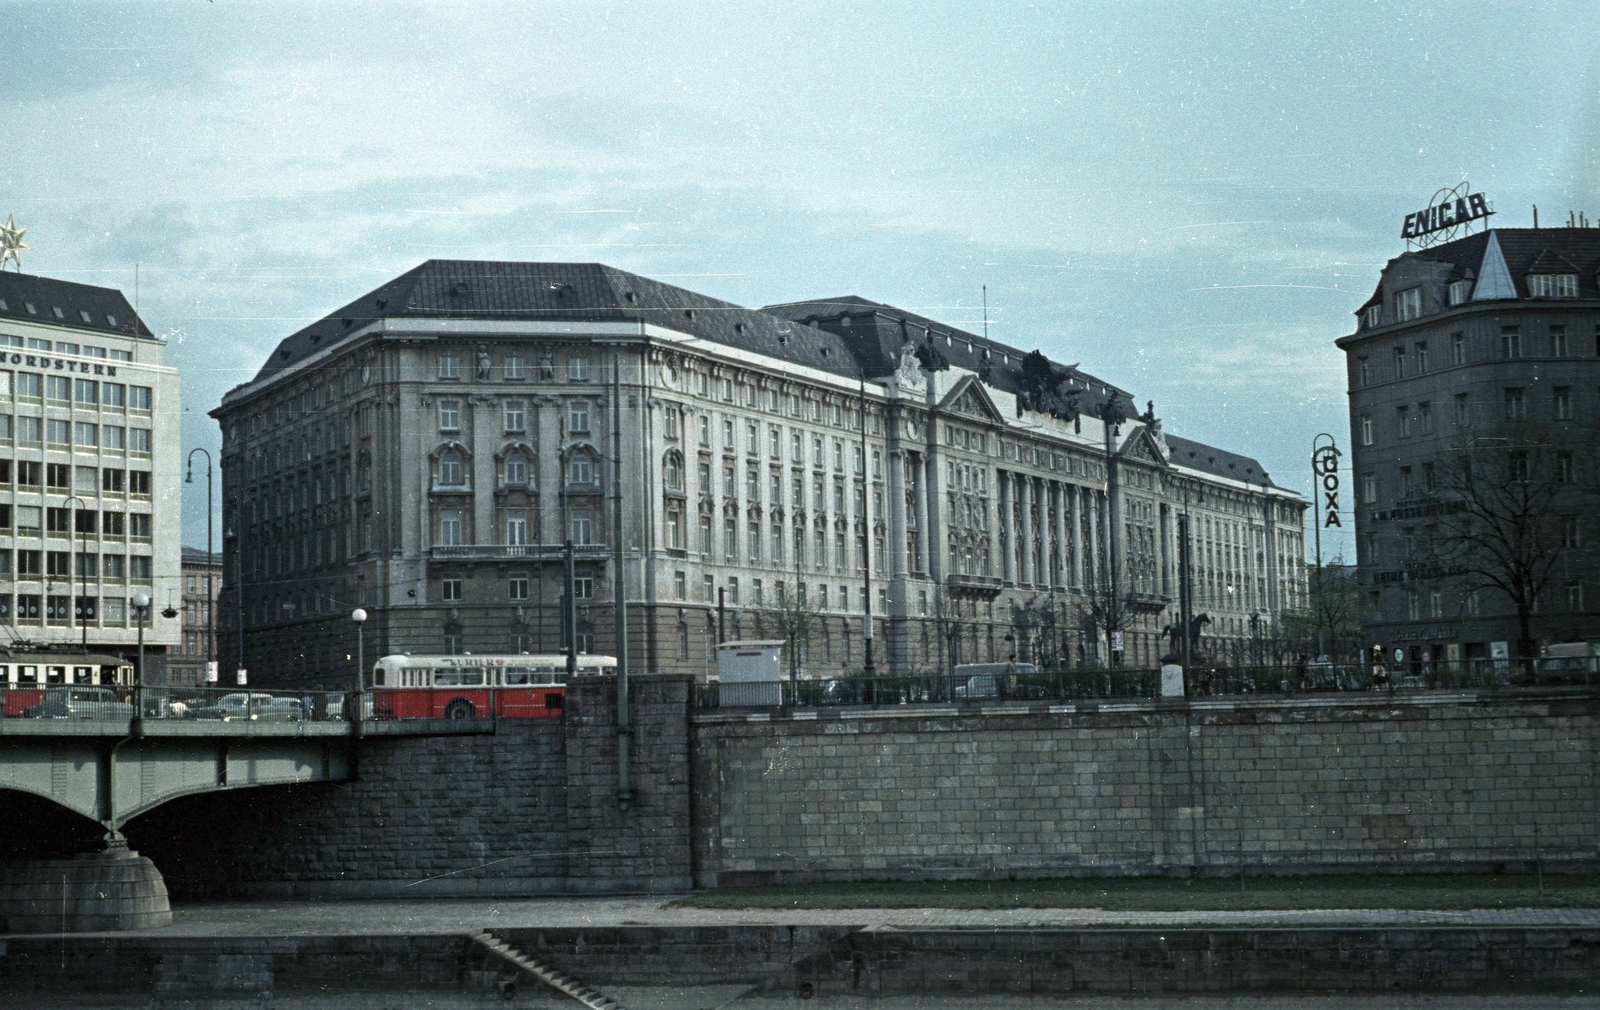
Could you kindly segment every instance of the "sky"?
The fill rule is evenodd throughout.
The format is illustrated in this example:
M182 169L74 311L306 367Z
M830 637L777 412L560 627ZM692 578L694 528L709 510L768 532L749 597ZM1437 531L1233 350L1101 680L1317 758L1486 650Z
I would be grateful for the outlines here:
M123 289L183 374L184 450L220 444L209 410L254 373L280 339L428 258L602 262L746 306L854 294L931 317L1072 364L1154 402L1167 431L1259 458L1279 485L1310 492L1310 444L1319 431L1349 443L1342 356L1334 346L1395 255L1403 216L1465 179L1489 197L1498 227L1530 227L1535 204L1547 226L1575 210L1600 219L1600 24L1590 3L1199 2L916 3L246 3L235 1L0 3L8 71L0 81L0 211L27 229L24 272ZM185 506L185 543L205 545L205 500L198 476ZM1329 533L1323 554L1353 556L1348 537Z

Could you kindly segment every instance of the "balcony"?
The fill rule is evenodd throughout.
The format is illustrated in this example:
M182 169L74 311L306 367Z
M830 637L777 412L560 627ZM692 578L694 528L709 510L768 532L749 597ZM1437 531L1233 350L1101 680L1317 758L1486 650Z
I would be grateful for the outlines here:
M507 559L545 561L559 561L563 559L563 544L506 545L502 544L480 544L474 545L435 546L430 549L429 557L434 560L502 560ZM608 552L607 545L603 544L574 545L574 555L579 558L605 557Z
M955 573L946 575L946 586L951 592L992 598L998 594L1002 587L1002 580L996 577Z

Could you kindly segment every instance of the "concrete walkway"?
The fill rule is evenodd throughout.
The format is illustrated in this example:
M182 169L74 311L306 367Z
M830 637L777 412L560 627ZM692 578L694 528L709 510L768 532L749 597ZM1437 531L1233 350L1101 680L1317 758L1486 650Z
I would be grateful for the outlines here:
M1580 926L1600 928L1600 909L1489 909L1462 911L1359 910L1154 912L1063 909L976 910L931 908L833 910L767 909L729 910L668 907L673 896L571 898L320 901L268 901L176 905L173 925L137 932L148 937L453 934L494 927L566 927L627 925L716 926L743 924L790 925L855 925L874 929L995 928L1330 927L1474 926L1481 927Z

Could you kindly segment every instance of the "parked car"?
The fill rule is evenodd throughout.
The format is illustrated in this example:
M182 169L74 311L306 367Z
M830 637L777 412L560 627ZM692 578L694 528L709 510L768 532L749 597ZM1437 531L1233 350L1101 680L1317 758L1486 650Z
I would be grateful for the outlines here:
M134 710L131 704L118 698L112 689L105 687L69 685L48 686L39 703L23 710L23 716L33 718L61 718L107 720L128 720L133 718Z
M218 719L224 721L300 721L305 717L300 699L279 697L261 692L235 692L221 696L211 704L194 710L194 717L198 719Z

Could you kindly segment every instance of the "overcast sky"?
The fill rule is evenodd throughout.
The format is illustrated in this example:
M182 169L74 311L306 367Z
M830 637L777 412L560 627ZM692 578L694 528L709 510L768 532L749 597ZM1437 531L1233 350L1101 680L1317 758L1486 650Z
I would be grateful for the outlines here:
M28 228L24 271L124 289L154 331L171 341L167 360L184 372L185 447L218 445L208 410L255 371L280 338L428 258L600 261L748 306L855 293L981 333L984 284L992 337L1082 367L1155 403L1167 430L1260 458L1279 484L1307 491L1309 444L1319 430L1349 441L1339 338L1401 242L1401 218L1465 178L1490 197L1498 226L1528 227L1536 203L1547 226L1574 209L1600 219L1600 22L1592 3L1229 3L869 4L376 4L180 0L103 6L0 3L7 70L0 88L0 210ZM204 544L204 491L186 505L186 543Z

